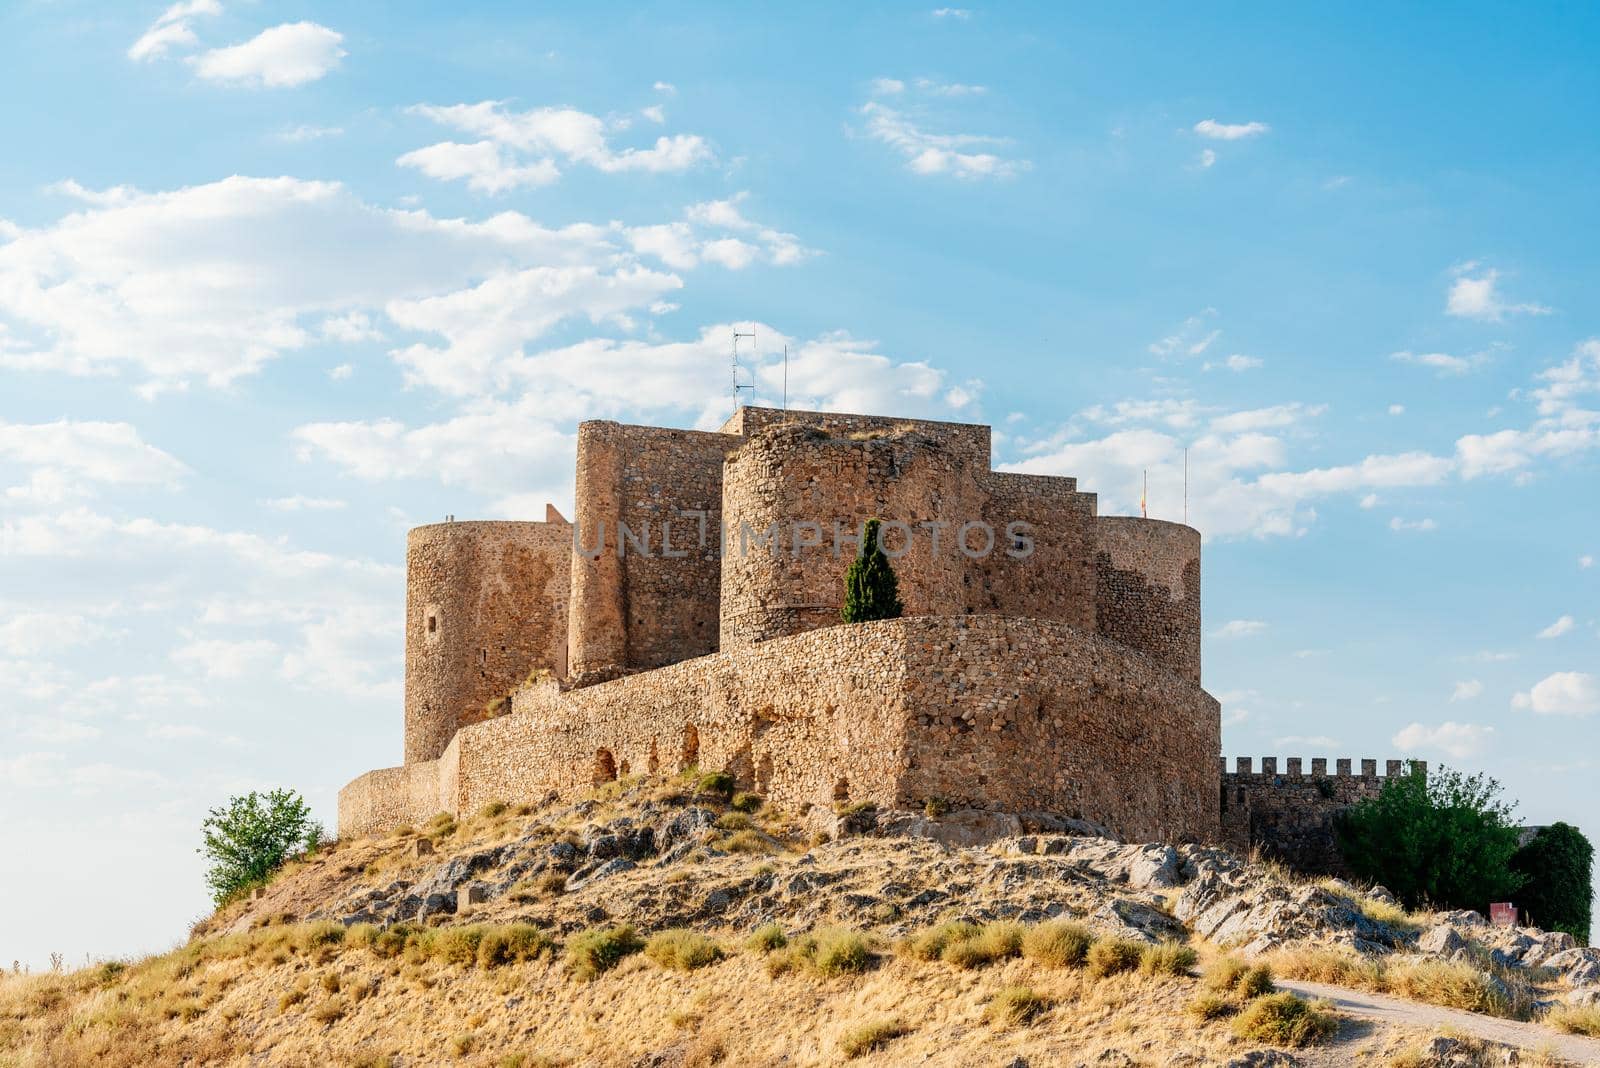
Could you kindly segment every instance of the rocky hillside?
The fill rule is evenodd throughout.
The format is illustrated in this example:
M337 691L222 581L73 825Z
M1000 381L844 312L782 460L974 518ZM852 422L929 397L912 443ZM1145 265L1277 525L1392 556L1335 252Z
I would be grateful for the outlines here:
M816 836L755 798L729 799L682 784L613 786L579 805L491 806L461 825L448 817L380 839L341 842L285 870L269 887L198 924L186 948L138 963L112 962L76 973L0 979L0 1066L72 1064L625 1065L932 1064L949 1065L1504 1064L1488 1045L1429 1046L1430 1030L1307 1010L1246 962L1267 962L1281 980L1298 977L1583 1030L1600 1014L1600 951L1575 947L1569 936L1489 927L1473 914L1408 916L1380 891L1302 882L1212 848L1120 844L1067 821L858 811L841 814L833 836Z

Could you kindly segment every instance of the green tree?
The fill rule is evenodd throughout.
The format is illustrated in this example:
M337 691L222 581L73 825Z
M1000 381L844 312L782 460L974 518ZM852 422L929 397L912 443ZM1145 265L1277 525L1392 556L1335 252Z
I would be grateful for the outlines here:
M1536 836L1513 855L1510 865L1526 879L1515 900L1527 922L1546 930L1559 930L1572 934L1580 944L1589 944L1593 888L1592 883L1594 847L1578 829L1563 822L1557 822L1540 830Z
M1469 775L1444 767L1429 775L1416 768L1409 774L1390 778L1377 797L1366 799L1346 811L1339 824L1338 839L1345 860L1359 877L1386 885L1407 907L1468 908L1484 913L1491 901L1505 900L1521 886L1522 876L1511 869L1510 860L1517 849L1518 831L1511 818L1513 805L1502 800L1500 783L1482 774Z
M320 824L311 818L308 804L293 790L279 789L263 794L255 792L231 798L225 806L211 809L202 824L204 845L198 850L212 863L205 876L217 905L222 905L266 881L287 860L302 853L316 850L324 832Z
M845 599L841 614L844 622L855 623L900 617L903 609L898 596L898 582L890 563L879 542L880 520L872 519L866 523L857 556L848 567L845 578Z

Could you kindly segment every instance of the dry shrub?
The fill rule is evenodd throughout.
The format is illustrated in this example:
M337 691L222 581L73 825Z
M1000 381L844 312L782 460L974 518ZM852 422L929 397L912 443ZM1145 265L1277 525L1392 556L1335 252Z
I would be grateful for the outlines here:
M986 1018L999 1026L1014 1026L1031 1022L1051 1007L1052 1000L1031 988L1023 986L1013 986L1001 989L990 1001L985 1011Z
M475 924L439 929L431 943L432 956L440 962L469 966L476 963L480 946L488 928Z
M1114 938L1096 941L1089 949L1086 959L1087 968L1090 975L1099 978L1136 969L1139 965L1146 947L1145 943L1129 939Z
M555 954L555 943L547 933L531 924L517 923L487 928L478 944L477 963L480 968L491 968L502 965L528 961Z
M1299 1047L1326 1040L1337 1032L1339 1018L1321 1003L1310 1003L1287 991L1260 996L1244 1007L1234 1022L1233 1030L1240 1039L1280 1046Z
M753 828L754 822L746 812L736 810L723 813L716 821L716 826L722 830L731 831L747 830Z
M1432 960L1416 960L1390 965L1384 972L1387 989L1401 996L1438 1005L1503 1017L1512 1017L1517 1007L1507 988L1485 972L1463 962Z
M1198 960L1198 954L1193 948L1173 942L1164 942L1159 944L1145 947L1140 958L1140 971L1148 975L1163 975L1187 977Z
M791 940L786 948L770 953L767 959L767 969L770 975L776 976L804 967L824 977L865 972L872 965L874 958L870 945L861 933L842 928L823 928Z
M343 1017L346 1013L346 1007L344 1001L340 997L335 996L322 1001L311 1010L309 1015L319 1023L330 1024Z
M1239 1011L1239 1004L1233 999L1224 994L1213 992L1203 992L1195 997L1186 1007L1187 1013L1197 1020L1204 1022L1218 1019L1233 1015Z
M987 923L971 937L953 941L945 947L941 959L958 967L969 969L980 968L996 961L1013 958L1020 955L1024 929L1018 924L1006 922Z
M1241 998L1247 1000L1273 994L1276 990L1273 971L1269 965L1258 964L1246 969L1240 976L1234 988L1235 993Z
M645 945L644 952L647 957L663 967L677 970L688 971L711 965L722 959L725 954L717 943L705 935L686 929L670 929L659 932L652 936Z
M721 842L721 847L728 852L745 854L758 853L773 853L776 848L773 842L764 835L752 829L738 830Z
M1579 1007L1575 1006L1557 1006L1544 1017L1544 1022L1566 1033L1600 1038L1600 1006Z
M1303 947L1275 952L1269 959L1275 972L1287 978L1357 987L1376 991L1384 988L1383 967L1380 962L1359 956L1349 951L1320 947Z
M576 977L585 980L592 980L614 967L626 957L643 949L644 944L631 925L625 924L602 929L592 929L579 933L568 940L566 951L569 968Z
M921 932L904 944L905 951L918 960L929 961L940 959L949 945L975 937L980 929L976 925L963 921L950 921Z
M839 1045L841 1051L847 1059L853 1059L885 1047L892 1041L909 1033L910 1029L899 1018L883 1018L854 1025L846 1029L840 1036Z
M1095 938L1086 926L1068 921L1051 921L1034 926L1024 936L1021 947L1023 955L1033 961L1053 967L1079 967L1083 965Z
M784 948L789 943L783 928L778 924L773 922L762 925L754 930L746 940L747 947L758 952L767 953Z
M483 805L476 814L478 818L488 820L497 818L506 812L509 807L507 802L496 800Z

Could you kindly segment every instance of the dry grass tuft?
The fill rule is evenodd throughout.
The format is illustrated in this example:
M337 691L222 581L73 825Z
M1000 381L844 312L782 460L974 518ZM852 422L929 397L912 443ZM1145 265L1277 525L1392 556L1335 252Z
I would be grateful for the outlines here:
M1600 1038L1600 1006L1577 1007L1573 1006L1557 1006L1544 1016L1544 1022L1566 1033Z
M1288 1047L1300 1047L1330 1039L1338 1031L1338 1017L1322 1004L1307 1002L1288 991L1260 996L1246 1005L1235 1020L1233 1028L1235 1035L1241 1039Z
M861 973L871 967L875 958L867 939L861 933L841 928L823 928L789 941L787 947L768 954L767 971L775 977L804 967L822 976L835 976Z
M1023 938L1021 950L1024 956L1038 963L1057 968L1080 967L1085 963L1089 950L1095 940L1091 931L1081 924L1059 920L1039 924L1029 929Z
M1187 1014L1203 1023L1234 1015L1239 1011L1239 1004L1233 999L1221 993L1203 992L1193 999L1186 1007Z
M1193 948L1174 942L1165 942L1145 947L1140 960L1140 971L1147 975L1164 975L1180 977L1188 977L1198 960L1198 954Z
M477 963L480 968L491 968L503 965L528 961L555 955L555 942L546 932L530 924L518 923L486 929L478 945Z
M762 925L754 930L745 941L747 947L758 952L767 953L782 949L788 945L788 939L782 927L774 922Z
M1051 1007L1053 1003L1051 999L1030 987L1022 986L1011 986L999 990L987 1005L985 1012L986 1018L997 1025L1005 1027L1031 1023Z
M680 928L661 931L652 936L645 945L644 952L647 957L663 967L676 970L689 971L716 963L724 957L724 952L716 942L703 934Z
M1086 958L1087 970L1092 977L1100 978L1134 970L1139 966L1147 944L1129 939L1114 938L1097 941L1090 947Z
M625 924L602 929L593 929L579 933L568 941L566 951L569 968L573 975L582 980L592 980L614 967L626 957L643 950L644 944L631 925Z
M1386 986L1392 992L1415 1000L1497 1016L1508 1017L1515 1012L1514 997L1509 995L1507 988L1486 973L1464 962L1417 960L1393 964L1383 970Z
M911 1029L898 1018L883 1018L851 1026L842 1033L839 1039L839 1048L847 1059L853 1059L885 1047L892 1041L909 1033Z

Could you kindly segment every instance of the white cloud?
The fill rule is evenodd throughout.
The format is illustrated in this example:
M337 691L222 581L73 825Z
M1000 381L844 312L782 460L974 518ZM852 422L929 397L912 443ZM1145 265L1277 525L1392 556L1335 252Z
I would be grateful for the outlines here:
M70 497L87 495L102 486L174 486L189 472L181 461L144 441L135 427L128 423L62 421L40 424L16 424L0 421L0 486L7 480L8 470L25 475L28 481L0 490L0 500L57 502Z
M1217 315L1215 308L1206 308L1199 313L1186 318L1180 326L1164 337L1150 344L1147 349L1151 354L1162 357L1175 356L1197 356L1202 354L1220 337L1221 331L1210 325Z
M1250 620L1233 620L1210 632L1210 637L1218 639L1232 639L1257 635L1267 629L1267 625L1264 621Z
M338 381L348 380L354 375L355 369L353 365L349 363L343 363L332 368L326 373L331 380Z
M1447 721L1431 727L1415 721L1392 736L1392 744L1402 752L1411 753L1429 749L1442 751L1454 759L1466 759L1480 754L1496 733L1492 726Z
M546 184L560 175L557 159L611 173L637 171L656 173L679 172L716 158L707 140L697 135L660 136L650 148L612 149L605 119L571 108L542 107L522 112L508 110L502 101L447 106L417 105L409 109L412 113L483 139L472 146L448 142L409 152L397 161L442 179L463 178L477 181L477 187L491 192L526 184ZM624 128L624 124L612 123L611 130Z
M1516 693L1511 701L1513 707L1532 711L1537 714L1585 717L1600 711L1600 677L1586 673L1569 671L1552 673L1534 685L1530 691Z
M1193 128L1195 133L1208 139L1232 141L1252 138L1266 134L1271 129L1268 124L1256 121L1236 124L1222 123L1212 119L1206 119L1196 123Z
M495 194L519 188L549 185L559 179L560 170L552 159L541 159L527 165L517 165L502 147L494 142L486 140L469 144L442 142L408 152L397 158L397 164L417 170L431 178L448 181L465 179L470 188L486 193Z
M276 511L292 512L299 511L319 511L340 510L347 507L347 502L338 499L320 498L296 495L288 497L265 499L260 502L263 506Z
M1576 625L1573 616L1564 614L1551 624L1539 632L1537 636L1540 639L1552 639L1560 637L1572 631Z
M1456 682L1450 699L1451 703L1475 699L1483 693L1484 685L1479 679L1468 680Z
M1408 520L1398 516L1391 518L1389 526L1392 531L1401 532L1418 532L1422 533L1431 532L1437 529L1437 523L1431 518L1425 518L1418 520Z
M960 179L1009 178L1032 167L1028 160L1003 157L992 152L967 151L982 146L1001 146L1009 143L1006 139L973 134L935 134L924 129L902 112L875 101L869 101L858 110L866 121L866 135L897 150L906 159L906 166L915 173L926 175L948 174Z
M235 177L164 193L139 193L111 206L75 212L46 228L25 231L0 251L0 366L84 374L136 369L158 388L179 388L194 376L224 387L280 355L313 344L319 325L333 317L465 291L489 279L510 279L535 264L556 273L581 266L591 275L621 278L637 268L604 269L618 262L614 229L578 224L552 231L513 211L479 222L373 207L333 182ZM605 307L590 309L567 293L566 311L595 319L615 306L602 285L596 291Z
M288 143L301 143L341 136L346 132L341 127L323 126L308 124L299 124L282 130L274 135L275 139Z
M343 35L317 23L302 21L270 27L244 43L207 51L191 60L197 75L206 80L228 85L267 88L288 88L318 80L337 67L347 53L341 46Z
M103 622L79 613L18 611L9 607L0 620L0 650L10 657L34 657L43 654L53 654L63 649L94 642L113 633Z
M281 659L281 651L275 642L263 639L240 640L200 639L189 642L171 652L171 659L179 665L194 670L208 678L234 679L257 674L265 667L277 664Z
M1489 321L1499 321L1509 315L1523 314L1540 315L1548 314L1552 309L1536 303L1511 303L1504 300L1498 291L1499 273L1496 269L1484 267L1476 262L1470 262L1454 268L1456 276L1448 293L1446 311L1453 316Z
M642 108L640 111L641 116L657 124L664 124L666 120L664 108L660 105L653 105Z
M625 235L635 253L654 257L672 269L683 270L695 267L703 260L738 270L757 262L781 266L793 264L816 254L803 245L796 235L759 224L745 217L739 206L749 195L742 191L727 199L697 203L687 209L682 220L670 223L626 228Z
M948 19L965 20L969 19L972 13L970 9L947 7L935 8L931 13L934 18L941 19Z
M903 80L885 77L877 77L870 84L870 92L874 95L895 95L903 93L906 88L906 84Z
M1368 493L1361 498L1359 502L1359 507L1365 510L1369 510L1377 506L1380 502L1380 497L1375 493Z
M669 95L675 95L677 91L676 87L671 83L663 81L656 81L653 85L653 90Z
M1482 362L1482 355L1469 358L1459 357L1444 353L1414 353L1410 351L1399 351L1391 354L1390 358L1396 361L1437 370L1441 376L1463 374Z
M1215 368L1224 368L1233 372L1238 373L1262 367L1264 363L1263 359L1240 354L1231 354L1222 361L1215 363L1208 361L1202 365L1202 371L1209 371Z
M1387 409L1387 413L1391 416L1398 416L1403 415L1407 408L1402 404L1390 404Z
M1196 159L1196 163L1200 169L1209 169L1214 166L1217 161L1218 156L1215 150L1208 148L1201 150Z
M919 91L933 96L954 97L980 96L988 93L988 88L982 85L963 83L941 83L925 78L918 78L915 84Z
M1457 440L1456 449L1462 477L1470 479L1481 475L1509 473L1530 466L1536 459L1568 457L1600 447L1600 409L1581 406L1584 397L1600 393L1600 340L1590 339L1576 346L1570 359L1542 371L1536 376L1538 384L1526 394L1535 402L1536 419L1525 429L1507 429L1485 434L1467 434Z
M1586 554L1579 557L1578 563L1580 568L1585 570L1594 566L1595 558L1591 555Z
M223 10L217 0L181 0L165 10L127 51L128 58L137 61L147 61L161 57L174 48L193 47L198 41L189 21L198 15L218 15Z

